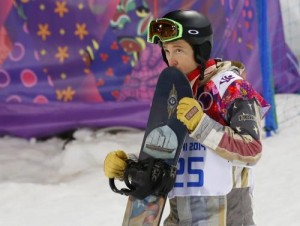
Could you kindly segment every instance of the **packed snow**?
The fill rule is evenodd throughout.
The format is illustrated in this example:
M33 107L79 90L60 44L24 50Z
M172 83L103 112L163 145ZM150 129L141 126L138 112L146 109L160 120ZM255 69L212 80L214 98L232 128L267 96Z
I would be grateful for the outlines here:
M127 197L112 192L109 187L108 180L104 175L103 168L103 162L107 153L113 150L122 149L128 152L135 152L139 151L144 131L126 128L108 128L96 130L86 128L82 128L73 133L73 140L69 141L54 137L43 141L37 140L33 138L29 140L7 136L0 138L0 226L116 226L121 224L126 204ZM300 95L276 95L276 100L279 129L269 137L264 137L263 141L264 149L262 158L255 168L256 185L254 190L255 210L255 218L258 226L280 226L284 225L295 226L300 225L299 213L300 209L300 178L297 174L300 169L299 163L300 159L299 141L300 135ZM167 204L163 218L167 215L169 208Z

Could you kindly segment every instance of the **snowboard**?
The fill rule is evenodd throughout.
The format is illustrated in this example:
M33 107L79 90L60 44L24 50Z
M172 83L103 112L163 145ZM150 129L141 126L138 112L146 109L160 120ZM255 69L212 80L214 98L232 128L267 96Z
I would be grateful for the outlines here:
M168 67L162 71L158 79L154 94L146 128L143 139L139 155L138 162L141 162L148 159L159 159L175 170L173 175L174 179L174 184L172 181L171 188L175 184L177 164L185 139L188 132L186 127L176 118L176 110L179 100L184 97L193 97L191 87L185 75L177 69L173 67ZM167 197L167 193L159 193L151 194L142 199L129 195L127 204L123 220L122 226L139 226L143 225L152 226L159 226ZM162 182L166 179L162 179Z

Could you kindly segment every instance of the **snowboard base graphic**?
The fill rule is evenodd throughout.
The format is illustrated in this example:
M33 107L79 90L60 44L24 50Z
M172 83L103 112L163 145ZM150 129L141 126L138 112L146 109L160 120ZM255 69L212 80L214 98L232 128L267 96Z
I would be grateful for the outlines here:
M160 159L169 165L175 168L175 175L176 173L176 167L183 144L188 131L184 125L176 118L176 110L179 100L184 97L192 97L192 91L189 83L186 77L180 71L173 67L165 68L160 75L157 83L147 124L138 160L141 161L150 158ZM150 195L143 199L138 199L130 195L129 196L123 221L122 226L158 226L160 222L167 197L167 194L162 194L158 195Z

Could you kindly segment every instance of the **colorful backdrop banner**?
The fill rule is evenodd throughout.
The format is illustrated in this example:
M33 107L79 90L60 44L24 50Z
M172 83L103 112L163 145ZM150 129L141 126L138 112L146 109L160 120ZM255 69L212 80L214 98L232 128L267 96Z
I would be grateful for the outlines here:
M147 25L151 19L162 16L170 10L181 9L194 9L207 15L212 22L215 35L212 57L242 61L247 67L247 78L260 93L262 89L262 77L259 60L258 29L255 1L245 0L180 1L174 0L55 0L34 1L28 0L1 0L0 5L0 135L11 135L23 137L46 137L82 127L102 127L115 126L145 128L153 93L158 75L167 65L162 61L160 47L146 43ZM298 62L285 43L281 18L279 0L268 4L270 39L272 53L275 92L299 92L300 88L299 73L297 69Z

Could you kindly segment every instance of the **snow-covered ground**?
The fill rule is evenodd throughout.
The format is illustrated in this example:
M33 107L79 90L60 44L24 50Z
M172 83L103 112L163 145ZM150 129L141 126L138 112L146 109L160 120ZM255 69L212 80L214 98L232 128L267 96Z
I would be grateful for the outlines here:
M55 138L44 141L31 140L9 137L0 137L0 226L117 226L121 224L127 198L112 192L109 187L108 182L103 173L103 160L109 151L117 149L123 149L129 152L135 152L139 150L143 135L143 131L132 130L115 133L111 133L108 129L100 130L80 129L74 133L74 140L67 143L63 140ZM255 213L257 224L261 226L296 226L300 225L299 215L300 211L300 178L297 174L300 170L300 152L299 148L300 128L300 95L277 95L276 98L279 127L277 133L263 140L264 146L264 153L262 158L255 169L256 182L255 193ZM167 205L164 215L165 216L169 209Z

